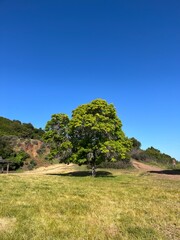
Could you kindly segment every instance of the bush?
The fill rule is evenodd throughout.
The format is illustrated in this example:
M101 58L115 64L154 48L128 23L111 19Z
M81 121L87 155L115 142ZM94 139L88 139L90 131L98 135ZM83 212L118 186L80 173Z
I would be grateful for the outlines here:
M106 168L117 169L121 169L130 168L132 166L130 160L128 159L124 159L126 160L122 160L115 162L107 162L107 161L102 163L98 165L97 164L97 168Z
M35 168L37 164L35 161L36 160L31 160L28 166L28 170L31 170Z
M4 137L0 137L0 157L1 155L3 159L7 159L15 154L15 152L14 152L12 147L11 146L9 142L9 138L2 136Z
M147 161L148 157L146 153L143 151L139 152L138 152L131 155L132 158L137 160L140 161Z
M42 154L46 153L47 145L44 143L43 143L40 148L40 149L37 150L37 153L40 155L44 155Z
M15 170L23 166L24 163L26 159L30 157L28 153L27 155L27 153L23 151L18 151L20 152L14 153L9 157L9 159L12 163L11 162L10 169L11 169Z

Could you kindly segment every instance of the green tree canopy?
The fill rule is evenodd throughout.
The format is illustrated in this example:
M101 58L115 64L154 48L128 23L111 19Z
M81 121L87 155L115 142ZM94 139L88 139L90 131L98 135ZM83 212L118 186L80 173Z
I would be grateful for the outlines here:
M122 130L122 124L120 120L117 116L116 111L113 104L108 104L105 100L97 99L87 104L83 104L73 111L72 118L69 124L69 135L70 135L73 148L71 159L74 162L80 164L90 164L94 168L98 164L104 161L115 161L125 159L127 155L127 153L131 148L131 141L127 138Z
M95 166L105 161L116 161L124 159L127 157L127 154L130 150L132 145L131 141L127 138L122 130L122 124L120 120L117 116L115 108L113 104L109 104L104 100L100 99L96 99L89 103L81 105L72 112L72 117L70 121L68 116L64 114L54 114L51 119L46 125L44 138L47 142L51 143L51 156L56 156L62 161L66 162L68 161L79 164L90 164L92 167L94 173Z
M60 113L58 114L53 114L50 121L47 122L45 129L45 133L43 137L46 142L50 144L51 149L49 158L51 159L56 158L63 162L64 160L64 163L71 154L71 151L72 147L71 143L69 139L68 128L69 121L69 117L65 114Z

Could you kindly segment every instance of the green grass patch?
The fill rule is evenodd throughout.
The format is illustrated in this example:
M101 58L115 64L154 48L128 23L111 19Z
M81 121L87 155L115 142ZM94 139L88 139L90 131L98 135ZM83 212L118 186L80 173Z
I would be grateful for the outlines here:
M179 214L180 204L179 200L180 186L180 182L174 180L160 179L146 175L142 175L132 172L115 170L109 174L103 174L110 171L103 170L101 174L99 173L97 178L93 178L87 174L66 174L68 173L53 175L32 175L18 174L0 175L0 239L5 240L37 240L41 239L46 240L68 239L73 240L102 240L106 239L129 240L144 239L149 240L180 239L180 231Z

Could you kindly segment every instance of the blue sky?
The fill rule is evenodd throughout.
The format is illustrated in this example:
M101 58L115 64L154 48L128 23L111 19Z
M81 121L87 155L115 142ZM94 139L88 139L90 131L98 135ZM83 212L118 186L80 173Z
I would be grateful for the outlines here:
M137 138L142 144L143 149L152 146L180 160L180 75L180 0L153 0L149 1L139 0L76 0L52 1L33 0L29 1L19 0L0 0L0 86L1 92L0 115L12 119L17 119L23 122L31 122L34 126L43 128L52 114L62 112L71 116L71 111L81 104L86 103L96 98L102 98L115 105L119 117L123 124L123 129L127 136Z

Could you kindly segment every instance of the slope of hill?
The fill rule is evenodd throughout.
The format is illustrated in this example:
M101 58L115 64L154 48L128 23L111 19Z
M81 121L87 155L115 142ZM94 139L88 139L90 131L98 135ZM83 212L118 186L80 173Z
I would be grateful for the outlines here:
M30 123L22 123L17 120L10 120L4 117L0 117L0 156L4 159L9 159L12 163L11 169L26 168L31 169L35 166L42 166L45 162L45 158L48 153L48 147L43 143L42 138L44 131L41 129L34 128L34 126Z
M23 151L29 155L29 159L25 164L24 169L34 167L32 166L28 166L35 164L37 167L44 166L47 164L46 157L47 156L49 152L49 148L48 147L45 143L40 140L32 139L17 139L14 145L14 151L18 152L19 151Z
M161 168L161 167L170 168L171 168L179 162L174 158L165 153L163 153L159 150L151 146L145 150L143 150L139 147L141 147L141 143L137 140L135 138L131 138L133 145L133 147L130 153L131 158L141 162L147 163L151 165L154 165Z
M35 127L30 123L21 123L20 121L16 120L12 120L2 117L0 117L0 136L17 136L23 138L40 139L41 139L42 136L44 132L42 129L33 128Z

